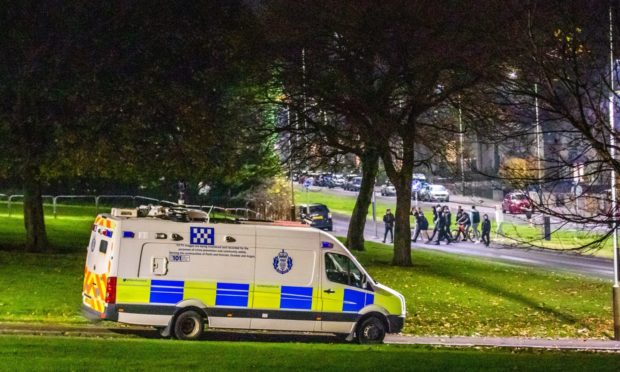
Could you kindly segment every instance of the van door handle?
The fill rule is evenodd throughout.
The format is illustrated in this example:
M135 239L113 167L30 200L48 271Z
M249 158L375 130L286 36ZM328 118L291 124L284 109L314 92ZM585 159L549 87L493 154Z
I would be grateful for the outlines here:
M331 294L335 293L335 291L331 289L324 290L325 293Z

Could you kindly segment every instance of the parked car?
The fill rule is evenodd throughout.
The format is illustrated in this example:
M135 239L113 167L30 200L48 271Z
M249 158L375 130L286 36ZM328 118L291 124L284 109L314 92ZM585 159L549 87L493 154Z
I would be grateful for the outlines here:
M389 181L384 184L381 187L380 191L382 196L392 196L396 195L396 191L394 185L389 182Z
M332 231L333 229L332 215L327 206L323 204L310 204L306 205L300 205L300 218L301 222L306 223L316 228L325 230Z
M345 183L346 180L345 179L342 175L334 175L332 179L333 183L334 183L335 187L343 187Z
M434 201L449 202L449 198L450 196L448 191L443 185L433 184L426 184L420 192L419 196L420 200L429 201Z
M344 189L350 191L359 191L361 186L362 177L353 177L346 183L345 184Z
M525 213L526 210L530 210L531 206L528 197L524 193L518 192L511 192L505 196L502 202L502 212L505 213L507 212L512 214L517 213Z
M326 187L331 188L335 187L333 180L331 175L321 175L317 180L315 183L316 186L322 187Z

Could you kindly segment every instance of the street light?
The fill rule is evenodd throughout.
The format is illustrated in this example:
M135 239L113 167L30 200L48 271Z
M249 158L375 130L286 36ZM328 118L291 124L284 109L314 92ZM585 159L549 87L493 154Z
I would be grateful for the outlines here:
M611 175L611 190L612 206L613 232L612 236L614 256L614 283L612 292L613 296L614 335L614 340L620 340L620 281L618 265L619 254L618 247L618 233L616 217L617 204L616 185L616 172L612 166ZM610 85L609 108L610 140L610 157L615 160L615 120L614 116L615 112L614 107L614 82L615 68L613 48L613 23L612 6L610 3L609 10L609 38L610 60Z
M459 104L458 113L459 123L459 127L460 137L459 135L460 143L460 156L461 178L461 193L464 197L464 185L465 181L464 170L464 135L463 130L462 113L461 100L459 96Z

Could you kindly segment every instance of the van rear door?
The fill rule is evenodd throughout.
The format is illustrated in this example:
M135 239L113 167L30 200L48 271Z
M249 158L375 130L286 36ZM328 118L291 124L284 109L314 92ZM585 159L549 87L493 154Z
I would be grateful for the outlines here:
M111 267L111 262L110 258L114 249L114 238L116 223L109 219L98 216L93 227L89 244L84 274L83 289L82 296L84 305L91 310L101 314L105 312L106 289Z

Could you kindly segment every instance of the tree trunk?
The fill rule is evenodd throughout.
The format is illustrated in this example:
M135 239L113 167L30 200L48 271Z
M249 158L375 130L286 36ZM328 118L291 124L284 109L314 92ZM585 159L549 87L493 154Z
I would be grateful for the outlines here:
M44 219L44 214L41 189L41 177L39 165L30 164L26 164L23 175L24 205L24 221L26 233L26 244L25 249L29 252L43 252L49 249Z
M399 176L401 183L396 189L396 207L394 231L395 238L394 241L394 252L392 264L398 266L412 266L411 253L411 232L410 221L411 199L411 185L412 175L410 172L408 177L401 172Z
M356 202L352 214L347 234L346 245L349 249L361 251L364 250L364 231L368 209L372 199L372 194L374 191L374 186L378 168L379 155L374 151L370 151L361 156L362 168L362 181Z
M382 152L382 157L385 167L388 176L395 187L397 200L396 205L394 238L394 252L392 264L398 266L412 266L411 253L411 232L410 227L411 189L412 175L414 163L414 146L413 135L403 138L402 160L400 159L400 167L397 167L390 150Z

